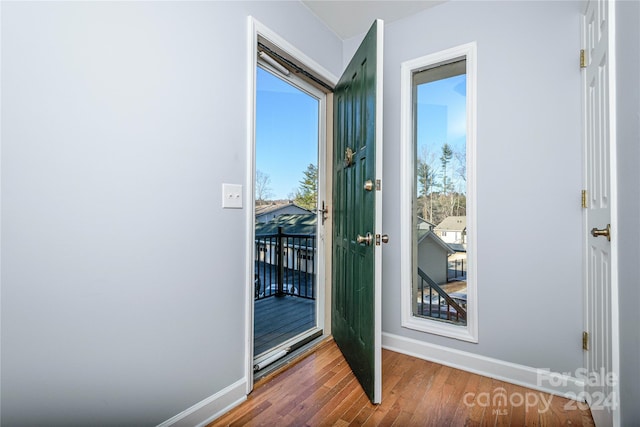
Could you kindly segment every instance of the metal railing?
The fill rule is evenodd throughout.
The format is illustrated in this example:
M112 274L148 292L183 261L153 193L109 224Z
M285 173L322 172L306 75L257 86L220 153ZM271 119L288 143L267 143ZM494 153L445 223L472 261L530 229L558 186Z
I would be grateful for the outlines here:
M314 235L284 233L282 227L278 227L278 234L260 234L255 236L254 285L254 300L277 296L290 295L310 299L316 299L316 236Z
M418 304L418 314L422 316L426 316L459 323L466 323L467 311L459 304L445 291L422 270L418 267L418 275L420 279L420 283L418 288L420 297Z
M448 261L447 278L448 281L452 281L457 279L466 277L466 268L465 259L456 259L451 261Z

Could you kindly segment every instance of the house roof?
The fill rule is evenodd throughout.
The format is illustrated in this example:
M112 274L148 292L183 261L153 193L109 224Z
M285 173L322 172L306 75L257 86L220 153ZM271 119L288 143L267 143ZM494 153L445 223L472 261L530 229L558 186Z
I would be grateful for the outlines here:
M435 230L456 231L462 231L466 229L466 216L450 216L445 218L442 222L435 227Z
M436 227L434 226L436 225L432 223L419 216L417 216L417 228L420 229L428 229Z
M434 241L438 245L444 249L449 255L453 254L456 252L450 245L445 242L431 230L418 229L418 246L424 239L430 239Z
M293 206L303 211L311 213L312 212L292 202L285 202L283 203L276 203L264 205L259 205L255 207L255 216L257 217L265 214L272 213L285 208Z
M290 234L302 234L311 235L316 233L317 223L317 215L311 213L307 214L283 214L265 223L259 223L255 225L255 235L274 234L278 233L278 227L283 227L283 232Z
M456 252L466 252L466 248L465 245L458 243L448 243L449 246Z

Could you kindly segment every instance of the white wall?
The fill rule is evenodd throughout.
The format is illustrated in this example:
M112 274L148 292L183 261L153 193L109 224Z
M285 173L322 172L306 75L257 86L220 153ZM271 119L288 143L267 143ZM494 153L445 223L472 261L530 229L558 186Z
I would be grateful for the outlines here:
M640 197L640 106L640 87L637 80L640 75L640 3L623 1L616 3L617 11L617 97L618 121L617 126L618 154L619 234L619 299L621 346L620 351L621 373L621 407L622 425L627 426L640 424L640 336L638 328L640 324L640 265Z
M342 43L298 2L136 2L2 3L2 16L1 311L2 425L155 425L244 378L245 286L246 210L221 210L221 182L246 184L247 16L253 15L333 73L340 74Z
M384 231L392 237L385 249L383 268L383 332L394 334L527 366L572 373L582 365L581 335L582 329L582 214L580 206L581 174L581 143L580 72L577 61L580 45L579 2L459 2L444 4L385 26L384 106ZM471 41L477 41L478 69L477 154L479 342L475 344L405 329L400 326L400 240L393 236L400 236L400 63ZM346 40L342 61L347 61L361 38ZM515 230L511 233L494 233L503 229Z

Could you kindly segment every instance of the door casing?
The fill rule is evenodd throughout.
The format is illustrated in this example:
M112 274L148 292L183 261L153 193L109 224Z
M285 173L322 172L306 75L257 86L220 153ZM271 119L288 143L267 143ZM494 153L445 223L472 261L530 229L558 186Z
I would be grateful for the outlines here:
M247 172L246 177L247 189L245 193L247 238L246 251L245 322L245 364L246 394L250 393L253 387L253 272L254 246L252 240L253 236L255 212L254 206L255 146L255 103L257 52L257 43L259 38L267 41L289 56L294 58L317 77L334 88L338 80L335 76L255 19L249 15L248 19L247 98ZM330 281L325 278L331 277L332 229L332 218L329 216L324 235L318 239L318 250L325 253L325 268L319 271L318 284L325 282L325 286L319 285L318 306L324 306L324 330L326 335L331 334L331 290ZM325 189L333 189L331 164L333 143L332 139L333 119L333 93L327 93L326 106L326 124L324 142L319 148L319 161L325 161L324 165L318 165L326 171L325 179ZM376 247L375 252L376 279L375 288L375 346L380 351L381 345L381 247ZM376 72L380 77L376 82L376 102L378 106L375 131L381 142L382 128L382 61L376 65ZM381 233L382 221L381 217L382 209L381 197L377 197L375 208L376 212L376 223L373 232ZM380 151L375 158L377 179L381 179L382 169L382 156ZM376 380L374 401L380 402L381 392L381 375L377 375ZM381 352L377 350L374 363L376 371L381 374ZM378 19L379 27L378 44L382 45L383 22ZM332 201L332 194L319 194L318 200ZM328 211L332 211L331 203L327 203Z
M259 38L266 40L291 57L294 58L317 77L331 86L335 86L338 78L288 42L283 38L251 16L248 19L247 52L247 128L246 159L247 169L245 178L247 187L244 195L246 230L245 258L246 262L245 275L245 316L244 359L246 387L246 395L253 389L253 299L254 295L253 284L253 265L255 247L253 240L255 221L254 190L255 164L255 107L257 52L257 45ZM317 303L318 311L324 313L323 318L318 320L318 325L323 328L326 334L330 334L330 303L331 299L330 286L326 286L331 269L331 234L330 220L325 225L325 233L317 239L318 253L323 252L326 266L318 270L318 299ZM320 126L320 143L318 149L318 163L319 179L325 180L319 184L318 201L331 200L326 190L331 188L331 168L326 156L331 155L332 108L333 98L328 92L325 104L326 114L325 126ZM321 170L325 172L323 179Z

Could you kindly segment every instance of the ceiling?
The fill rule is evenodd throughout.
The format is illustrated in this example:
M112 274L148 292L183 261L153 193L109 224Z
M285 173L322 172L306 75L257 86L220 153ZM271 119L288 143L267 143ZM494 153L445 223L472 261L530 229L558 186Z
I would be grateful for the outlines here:
M387 23L406 17L444 2L436 0L340 0L300 0L335 33L343 40L366 32L376 18L382 19Z

